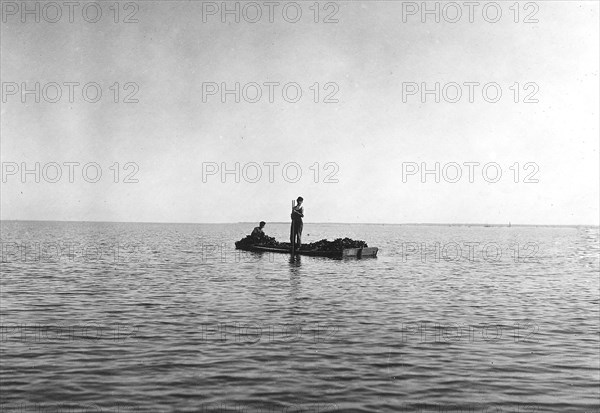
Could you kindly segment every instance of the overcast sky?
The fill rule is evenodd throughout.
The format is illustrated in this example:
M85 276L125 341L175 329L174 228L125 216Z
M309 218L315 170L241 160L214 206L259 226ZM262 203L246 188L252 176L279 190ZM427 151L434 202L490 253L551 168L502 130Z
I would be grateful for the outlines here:
M495 24L484 20L481 1L470 23L466 6L461 21L450 23L456 11L448 8L437 24L430 15L424 24L419 13L408 15L407 3L384 1L322 2L316 24L313 2L299 3L303 16L294 24L295 7L276 6L270 23L267 4L258 1L264 15L254 24L255 8L247 6L239 24L229 15L223 24L218 3L179 1L138 1L139 11L123 2L116 17L113 2L101 3L102 16L96 24L85 21L81 8L74 9L71 24L66 5L58 22L50 24L57 10L41 10L39 24L29 14L23 24L20 12L3 3L1 34L1 71L3 98L1 111L2 219L185 222L288 221L291 200L300 195L305 199L305 222L425 223L599 224L599 163L598 2L538 1L539 11L521 1L517 24L512 2L501 2L502 17ZM461 86L462 98L455 104L429 94L425 103L419 93L403 96L411 83L443 86L453 81ZM449 165L437 184L434 174L403 176L403 165L433 167L437 161L443 166L454 161L462 166L463 178L452 184L457 169ZM205 95L223 82L231 89L254 82L261 85L262 97L253 103L257 88L249 85L236 104L234 95ZM103 96L94 104L82 99L82 85L93 82L101 86ZM481 84L497 82L503 94L496 104L484 100ZM103 174L96 184L82 178L82 165L96 162ZM303 90L297 103L285 101L281 86L293 81ZM30 90L40 83L40 103L32 93L23 104L20 93L23 81ZM223 165L232 170L240 163L240 183L233 174L203 174ZM40 183L33 174L21 176L22 162L31 170L40 162ZM284 178L281 167L293 161L302 169L302 176L292 184L296 171L290 165ZM500 165L503 174L497 183L493 166L482 175L483 164ZM62 97L55 103L46 102L56 97L53 81L62 85ZM471 103L465 82L479 82ZM55 169L52 162L62 165L62 177L54 184ZM65 82L77 82L72 103ZM448 101L456 95L456 86L444 88ZM266 82L277 82L271 103ZM465 162L476 162L472 183ZM271 183L267 163L277 163ZM296 92L291 86L284 97L293 101ZM66 162L76 162L72 181ZM123 183L130 171L139 182ZM137 103L122 102L134 91ZM90 166L85 177L92 181L96 172ZM95 8L86 9L88 20L94 20ZM260 164L263 176L255 183L256 168ZM119 81L120 95L108 87ZM496 91L491 87L485 97L492 101ZM122 23L130 13L138 22ZM487 9L487 20L494 19L495 10ZM119 177L110 167L119 162ZM93 99L95 92L91 86L86 97ZM524 23L526 16L539 22Z

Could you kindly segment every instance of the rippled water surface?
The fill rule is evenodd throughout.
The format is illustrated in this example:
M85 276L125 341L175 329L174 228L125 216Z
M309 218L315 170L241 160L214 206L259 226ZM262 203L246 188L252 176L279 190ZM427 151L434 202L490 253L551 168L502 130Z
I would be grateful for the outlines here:
M332 411L365 412L430 411L597 412L600 394L599 335L599 236L597 227L515 227L304 224L305 241L348 236L380 248L377 259L345 260L236 252L232 243L251 231L253 224L214 225L26 222L2 222L1 333L1 383L3 408L7 411L159 411L316 412ZM265 232L284 241L288 232L287 224L270 224Z

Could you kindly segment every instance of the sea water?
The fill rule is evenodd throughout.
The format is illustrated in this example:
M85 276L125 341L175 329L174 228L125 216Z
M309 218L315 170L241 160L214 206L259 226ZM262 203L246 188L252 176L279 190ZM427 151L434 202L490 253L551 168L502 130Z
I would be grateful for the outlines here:
M166 224L2 221L1 226L2 255L0 321L2 410L6 411L203 412L598 412L600 389L599 227L536 227L316 224L305 222L303 242L349 237L379 248L378 258L340 260L283 254L236 252L234 242L252 231L254 224ZM289 224L266 224L265 233L285 242L289 237Z

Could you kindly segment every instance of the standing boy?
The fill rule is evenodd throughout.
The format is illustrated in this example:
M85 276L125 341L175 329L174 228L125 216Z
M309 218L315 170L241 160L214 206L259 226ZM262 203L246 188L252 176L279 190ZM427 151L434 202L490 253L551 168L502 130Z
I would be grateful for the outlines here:
M293 207L291 215L292 222L290 234L290 242L295 245L296 249L300 249L301 243L301 238L303 227L303 222L302 218L304 217L303 211L304 212L302 204L303 202L303 198L298 196L297 200L297 204Z

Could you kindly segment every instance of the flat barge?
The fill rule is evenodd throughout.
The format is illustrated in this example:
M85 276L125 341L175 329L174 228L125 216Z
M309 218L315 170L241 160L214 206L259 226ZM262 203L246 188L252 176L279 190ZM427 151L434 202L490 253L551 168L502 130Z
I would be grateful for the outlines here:
M363 248L346 248L340 251L331 251L305 250L301 249L295 251L295 254L310 256L333 258L360 258L375 257L377 256L378 248L374 247L365 247ZM265 252L282 253L291 254L291 248L281 247L269 247L257 245L236 245L236 249L253 252Z

